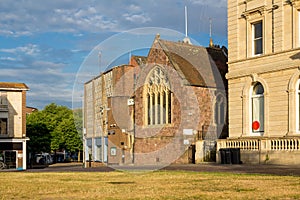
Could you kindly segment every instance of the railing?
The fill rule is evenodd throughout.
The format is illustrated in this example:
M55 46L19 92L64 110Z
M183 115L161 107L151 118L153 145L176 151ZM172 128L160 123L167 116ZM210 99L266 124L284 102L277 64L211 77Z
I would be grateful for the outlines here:
M223 148L240 148L241 150L256 151L262 150L273 151L300 151L300 137L292 137L290 138L242 138L236 139L218 140L218 149Z
M256 139L243 139L239 140L227 140L226 143L226 148L240 148L242 150L253 150L251 151L259 150L260 148L260 141Z
M288 139L271 139L270 144L271 142L271 150L279 151L282 150L291 151L300 150L300 139L298 138L290 138Z

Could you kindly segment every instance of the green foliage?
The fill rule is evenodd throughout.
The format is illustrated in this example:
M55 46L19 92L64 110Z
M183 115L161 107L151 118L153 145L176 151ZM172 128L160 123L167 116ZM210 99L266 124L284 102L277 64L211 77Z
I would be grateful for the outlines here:
M27 135L30 139L28 143L28 147L30 151L30 152L35 153L46 152L50 152L51 136L51 135L45 124L39 123L32 123L27 125Z
M72 110L64 106L60 106L53 103L51 103L44 108L44 110L38 111L31 114L27 117L27 126L29 126L28 133L27 131L28 136L31 136L30 139L35 141L46 140L50 141L50 146L52 151L65 150L71 152L77 152L78 150L82 150L82 143L81 139L82 135L82 131L77 131L74 121L74 116ZM41 125L43 124L50 133L50 137L43 137L40 139L36 139L40 136L31 124L37 124ZM82 123L82 114L76 114L76 120L79 126L80 120ZM82 111L77 111L78 113ZM81 127L78 128L82 128L82 124Z

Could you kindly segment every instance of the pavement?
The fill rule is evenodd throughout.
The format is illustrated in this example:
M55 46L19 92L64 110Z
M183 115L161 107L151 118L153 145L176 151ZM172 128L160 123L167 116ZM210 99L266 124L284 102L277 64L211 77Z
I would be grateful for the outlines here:
M190 171L199 172L224 172L240 174L268 174L286 176L300 176L300 166L276 165L253 165L243 164L239 165L219 164L214 163L192 164L174 164L166 166L106 166L102 166L90 168L84 168L82 163L57 163L44 168L30 169L25 170L28 172L90 172L108 172L117 170L126 171L133 171L137 170L139 171L156 170L156 169L169 171L170 170Z

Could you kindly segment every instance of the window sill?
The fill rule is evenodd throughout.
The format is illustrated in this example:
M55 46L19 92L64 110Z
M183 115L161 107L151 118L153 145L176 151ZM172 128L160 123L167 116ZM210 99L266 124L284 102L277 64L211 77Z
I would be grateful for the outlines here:
M264 135L264 132L251 132L249 136L250 136L253 137L251 136L260 137Z
M3 135L5 134L1 135L0 134L0 138L5 138L12 137L8 135L10 134Z
M145 128L161 128L168 127L172 127L172 124L157 124L155 125L146 125Z

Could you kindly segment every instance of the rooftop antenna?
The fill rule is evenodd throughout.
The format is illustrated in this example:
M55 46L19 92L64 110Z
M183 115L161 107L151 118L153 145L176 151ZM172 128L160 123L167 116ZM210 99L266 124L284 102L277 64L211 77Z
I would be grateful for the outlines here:
M130 65L131 63L131 59L132 55L130 50L129 53L128 57L129 55L129 60L128 64Z
M209 18L210 31L209 35L211 39L212 36L212 18Z
M183 41L185 43L191 44L191 42L189 38L188 37L188 26L187 11L187 6L185 6L185 37Z
M188 29L187 16L187 6L185 6L185 36L187 39L188 35Z
M209 31L210 42L209 43L209 47L212 47L213 46L212 33L212 18L209 18L209 26L210 30Z
M98 57L99 67L99 75L101 72L101 55L102 57L101 49L98 53Z

